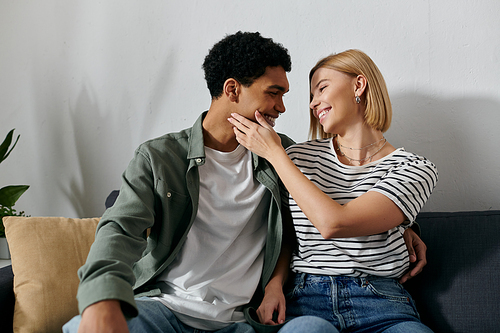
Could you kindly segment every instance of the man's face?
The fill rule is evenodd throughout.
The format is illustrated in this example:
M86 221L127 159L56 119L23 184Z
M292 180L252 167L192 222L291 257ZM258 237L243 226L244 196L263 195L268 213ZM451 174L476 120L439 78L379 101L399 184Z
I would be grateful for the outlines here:
M276 120L280 114L285 112L285 107L283 101L283 96L289 89L289 84L285 70L280 66L275 67L268 67L263 75L254 81L252 85L248 87L241 86L241 92L239 96L238 113L252 121L256 121L255 116L255 111L258 110L265 118L269 125L274 126Z

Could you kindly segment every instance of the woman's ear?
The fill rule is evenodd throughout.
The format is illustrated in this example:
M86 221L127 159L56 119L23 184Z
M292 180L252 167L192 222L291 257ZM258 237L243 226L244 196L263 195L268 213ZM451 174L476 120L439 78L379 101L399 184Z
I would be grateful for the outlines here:
M355 96L359 96L361 97L366 89L367 85L367 80L365 76L363 75L359 75L356 77L355 86Z
M228 78L224 83L223 90L224 95L232 102L238 102L238 97L240 90L240 85L238 81L232 78Z

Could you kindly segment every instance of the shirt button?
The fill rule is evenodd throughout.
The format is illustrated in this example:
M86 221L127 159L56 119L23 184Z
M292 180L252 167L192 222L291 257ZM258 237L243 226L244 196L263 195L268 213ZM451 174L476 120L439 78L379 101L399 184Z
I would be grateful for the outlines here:
M172 196L171 192L168 192L167 195L168 199L169 198Z
M197 158L196 161L197 163L201 163L202 161L202 159L201 158Z

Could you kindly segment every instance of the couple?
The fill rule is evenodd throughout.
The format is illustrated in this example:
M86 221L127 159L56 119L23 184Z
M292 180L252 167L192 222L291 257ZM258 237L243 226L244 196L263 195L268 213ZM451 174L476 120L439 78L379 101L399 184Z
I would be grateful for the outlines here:
M275 331L280 327L282 332L333 332L345 329L363 331L431 331L420 322L411 298L399 283L418 273L425 264L425 246L409 227L436 184L437 172L434 165L424 158L393 147L381 134L390 126L391 108L384 81L373 62L360 51L349 51L323 59L311 70L311 132L323 138L295 146L287 136L276 134L272 128L279 115L285 111L283 96L289 88L286 72L291 71L291 61L286 48L259 34L238 32L217 42L206 57L202 67L212 98L210 109L202 114L191 128L148 141L140 146L122 177L122 185L115 205L106 211L99 224L86 264L79 270L80 284L77 297L81 314L63 326L65 332L196 332L203 331L234 332ZM410 261L418 263L409 273Z

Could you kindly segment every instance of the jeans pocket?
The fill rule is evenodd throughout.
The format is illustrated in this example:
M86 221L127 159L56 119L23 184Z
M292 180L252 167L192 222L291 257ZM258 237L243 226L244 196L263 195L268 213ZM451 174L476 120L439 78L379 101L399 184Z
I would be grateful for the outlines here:
M297 296L297 295L300 291L301 287L299 284L295 284L288 286L288 287L285 291L285 298L286 300L290 300Z
M408 303L412 304L411 298L408 292L396 281L392 279L376 279L370 280L370 278L367 282L367 288L372 291L372 293L381 298L387 299L388 300L400 302L408 304Z
M398 309L399 313L405 313L418 319L420 319L420 315L412 298L408 291L398 282L392 279L376 279L367 281L367 289L369 289L373 295L381 300L383 299L387 302L386 305L393 304L392 308Z

